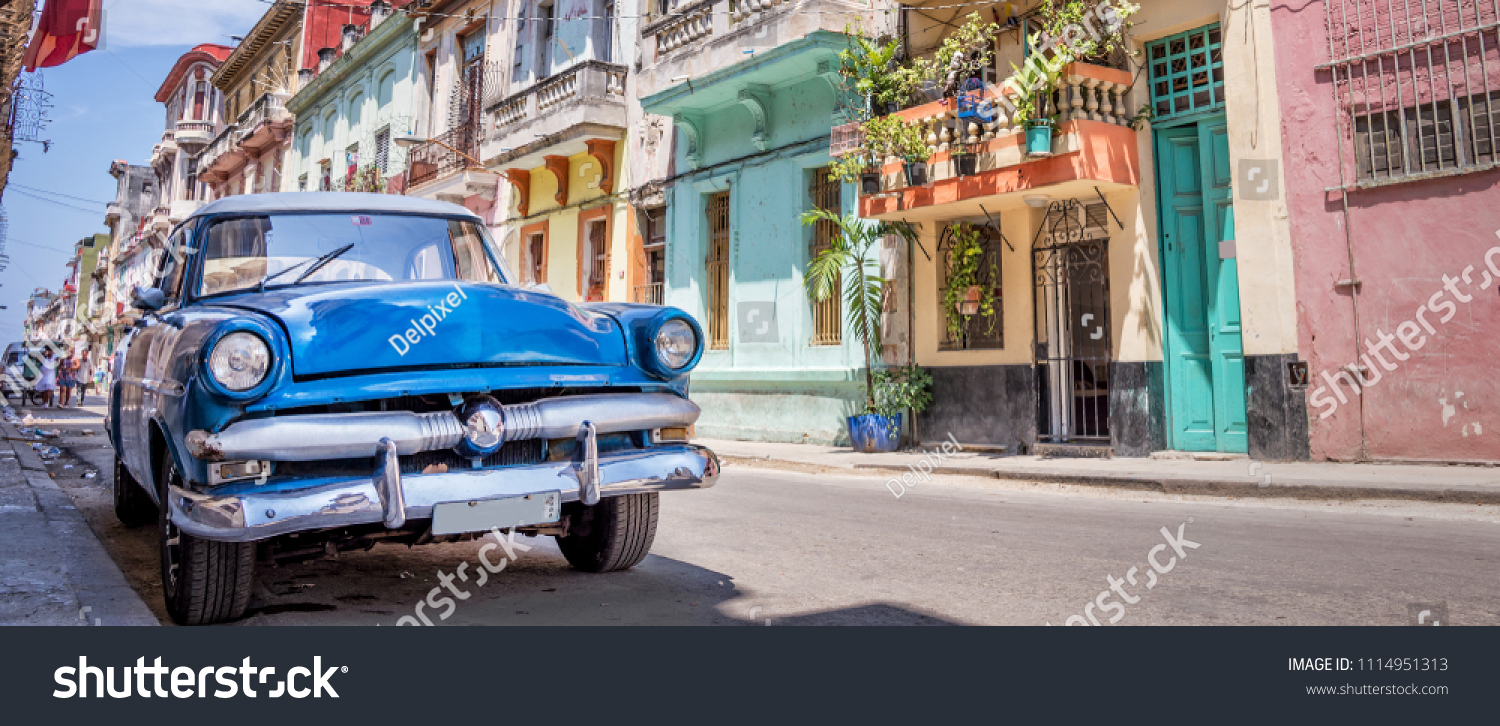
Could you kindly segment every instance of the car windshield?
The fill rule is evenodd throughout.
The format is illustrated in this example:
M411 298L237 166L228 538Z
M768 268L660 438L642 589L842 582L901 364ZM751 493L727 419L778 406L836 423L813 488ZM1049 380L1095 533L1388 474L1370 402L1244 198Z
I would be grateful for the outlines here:
M486 238L480 224L467 220L415 215L330 213L326 214L275 214L225 219L214 223L208 232L199 294L204 296L259 288L264 279L267 287L350 281L404 281L453 279L507 283L486 254Z

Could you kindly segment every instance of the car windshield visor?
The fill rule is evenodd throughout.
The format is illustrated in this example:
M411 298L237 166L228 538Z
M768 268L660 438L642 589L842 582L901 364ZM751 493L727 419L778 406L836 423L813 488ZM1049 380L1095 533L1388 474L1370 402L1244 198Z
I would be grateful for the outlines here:
M480 223L469 220L417 215L331 213L327 214L275 214L224 219L213 223L207 234L199 296L204 296L255 289L266 279L268 288L299 284L364 281L466 280L470 281L505 282L486 253L486 239ZM319 267L317 259L333 256ZM348 246L342 254L332 254Z

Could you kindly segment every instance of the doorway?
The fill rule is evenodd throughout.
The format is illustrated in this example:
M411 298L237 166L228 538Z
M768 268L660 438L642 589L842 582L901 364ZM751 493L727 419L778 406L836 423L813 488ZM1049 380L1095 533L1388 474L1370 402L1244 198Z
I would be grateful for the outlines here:
M1236 255L1232 236L1231 164L1226 125L1223 114L1155 130L1155 154L1161 234L1159 251L1162 261L1168 445L1174 450L1246 453L1248 444L1243 338Z
M1108 444L1110 440L1110 370L1112 353L1109 304L1107 207L1104 203L1084 204L1075 199L1051 203L1038 236L1041 246L1032 250L1036 301L1036 354L1043 396L1039 403L1039 440L1052 443Z

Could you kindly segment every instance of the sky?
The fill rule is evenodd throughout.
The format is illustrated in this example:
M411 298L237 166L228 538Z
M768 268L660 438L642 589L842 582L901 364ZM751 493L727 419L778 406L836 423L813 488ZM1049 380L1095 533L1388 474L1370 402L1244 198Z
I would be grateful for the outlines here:
M108 172L111 161L119 159L142 166L149 163L151 151L165 129L165 109L153 97L178 57L199 43L235 44L228 36L245 34L270 5L260 0L104 0L104 45L61 66L41 70L45 89L52 94L48 124L39 137L52 143L46 152L39 143L16 142L18 155L1 202L8 221L5 249L10 261L0 280L0 344L22 340L26 298L39 286L57 293L70 272L65 265L77 240L109 230L104 226L104 205L114 199L116 181Z

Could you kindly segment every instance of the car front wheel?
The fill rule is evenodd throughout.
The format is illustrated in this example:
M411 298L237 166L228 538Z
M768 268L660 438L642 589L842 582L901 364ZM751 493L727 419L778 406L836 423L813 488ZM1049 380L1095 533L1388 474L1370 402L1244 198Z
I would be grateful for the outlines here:
M658 495L653 492L604 498L596 506L586 507L576 503L569 506L573 509L569 535L556 537L557 545L573 568L588 572L609 572L627 569L639 563L647 556L654 541L659 513Z
M158 519L161 559L162 581L166 607L173 620L180 625L198 625L230 621L243 616L249 601L255 558L255 544L211 541L192 536L172 523L169 515L168 494L171 486L181 486L181 477L169 453L165 458L161 480L163 484Z

